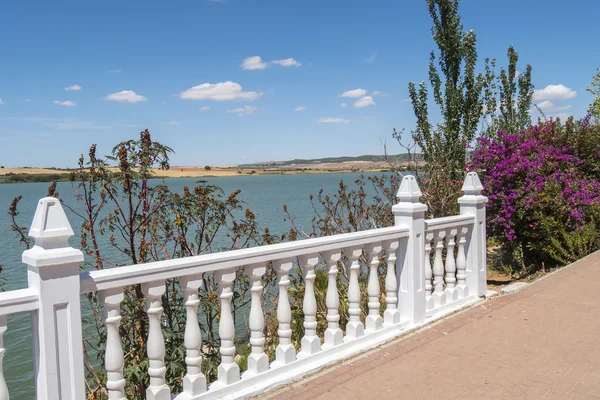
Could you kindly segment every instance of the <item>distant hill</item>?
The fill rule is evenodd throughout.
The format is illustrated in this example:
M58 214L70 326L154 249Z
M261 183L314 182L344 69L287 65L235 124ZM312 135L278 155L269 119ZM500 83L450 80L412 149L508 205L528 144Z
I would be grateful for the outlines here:
M277 167L293 165L311 165L329 163L358 162L381 162L385 161L383 155L363 155L359 156L350 156L330 157L314 159L295 159L287 161L270 161L247 164L241 164L237 166L241 168L262 167ZM404 162L409 161L408 154L398 154L396 155L389 155L387 159L397 162Z

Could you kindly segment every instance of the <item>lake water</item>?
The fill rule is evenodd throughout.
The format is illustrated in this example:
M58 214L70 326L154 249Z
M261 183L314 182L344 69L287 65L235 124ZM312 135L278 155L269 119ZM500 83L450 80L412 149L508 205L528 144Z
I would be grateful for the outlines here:
M309 198L310 193L316 195L322 187L327 194L335 192L341 179L350 187L361 174L321 174L314 175L241 176L220 178L201 178L208 183L222 187L226 195L238 189L242 190L239 199L245 202L244 207L253 211L261 227L269 227L272 234L279 234L290 229L290 223L284 221L283 205L286 204L291 214L295 216L297 225L310 232L311 220L314 214ZM8 208L13 198L19 195L24 196L19 205L20 214L17 218L20 225L29 227L39 199L46 196L48 183L32 183L28 184L0 184L0 231L6 239L0 241L0 264L4 267L0 276L6 280L2 290L8 291L27 287L27 268L21 261L21 255L24 249L19 243L15 233L10 231L10 218ZM4 371L11 397L15 399L34 399L33 364L33 355L31 333L31 318L27 312L8 317L8 330L4 337L4 345L7 350L4 359ZM200 178L183 178L165 180L171 190L181 192L184 186L194 187ZM57 185L58 194L71 205L76 201L71 195L72 191L71 182L62 182ZM66 210L76 235L71 241L72 247L78 247L78 232L79 220Z

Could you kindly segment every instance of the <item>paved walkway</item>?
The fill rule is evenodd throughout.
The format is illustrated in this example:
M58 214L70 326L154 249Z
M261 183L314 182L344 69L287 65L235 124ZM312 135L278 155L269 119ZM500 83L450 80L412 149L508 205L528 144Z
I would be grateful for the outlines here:
M267 397L278 400L327 399L509 399L600 399L600 251L573 265L536 282L519 292L494 298L409 337L394 342L289 386Z

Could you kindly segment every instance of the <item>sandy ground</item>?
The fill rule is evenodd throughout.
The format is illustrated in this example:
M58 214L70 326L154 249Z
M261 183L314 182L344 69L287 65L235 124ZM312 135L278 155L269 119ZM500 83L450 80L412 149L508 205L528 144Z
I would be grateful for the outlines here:
M389 169L389 165L384 162L360 162L329 163L289 165L276 167L239 169L235 166L229 167L213 167L206 171L204 167L176 166L172 166L168 171L154 170L157 176L174 178L181 177L197 177L216 176L221 177L228 176L251 175L290 174L301 174L312 173L316 174L325 173L352 172L377 172ZM40 168L5 168L0 170L0 175L4 175L9 173L22 174L54 174L69 173L70 171L64 170Z

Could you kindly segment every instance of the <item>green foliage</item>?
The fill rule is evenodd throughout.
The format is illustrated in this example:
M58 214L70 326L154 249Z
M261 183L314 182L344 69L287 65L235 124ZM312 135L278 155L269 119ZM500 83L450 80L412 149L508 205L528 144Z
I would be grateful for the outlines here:
M597 72L592 81L587 87L587 91L593 96L592 102L589 107L588 111L596 118L596 122L600 122L600 67L598 67Z
M486 59L485 72L485 81L483 98L484 106L484 117L489 120L487 126L482 133L483 136L492 139L497 139L497 131L516 133L531 126L530 110L532 106L534 84L531 83L532 67L527 65L524 72L517 75L517 65L519 57L512 44L508 49L507 55L509 63L507 70L502 66L499 77L495 75L496 59Z
M431 51L429 70L429 80L433 90L434 101L439 106L443 121L435 128L429 120L428 93L426 82L420 82L418 89L413 82L409 83L409 92L417 122L417 127L413 133L413 139L422 151L425 162L443 167L444 172L447 176L456 178L462 172L466 159L467 147L475 137L477 126L482 115L482 91L485 81L481 74L476 75L475 68L477 61L476 36L473 31L464 32L458 12L459 0L427 0L429 11L434 24L431 32L439 50L438 63L436 68L436 53Z
M551 244L544 249L551 258L562 265L566 265L574 262L592 253L600 248L600 233L595 222L591 222L583 226L581 230L567 231L564 227L557 232L551 239Z

